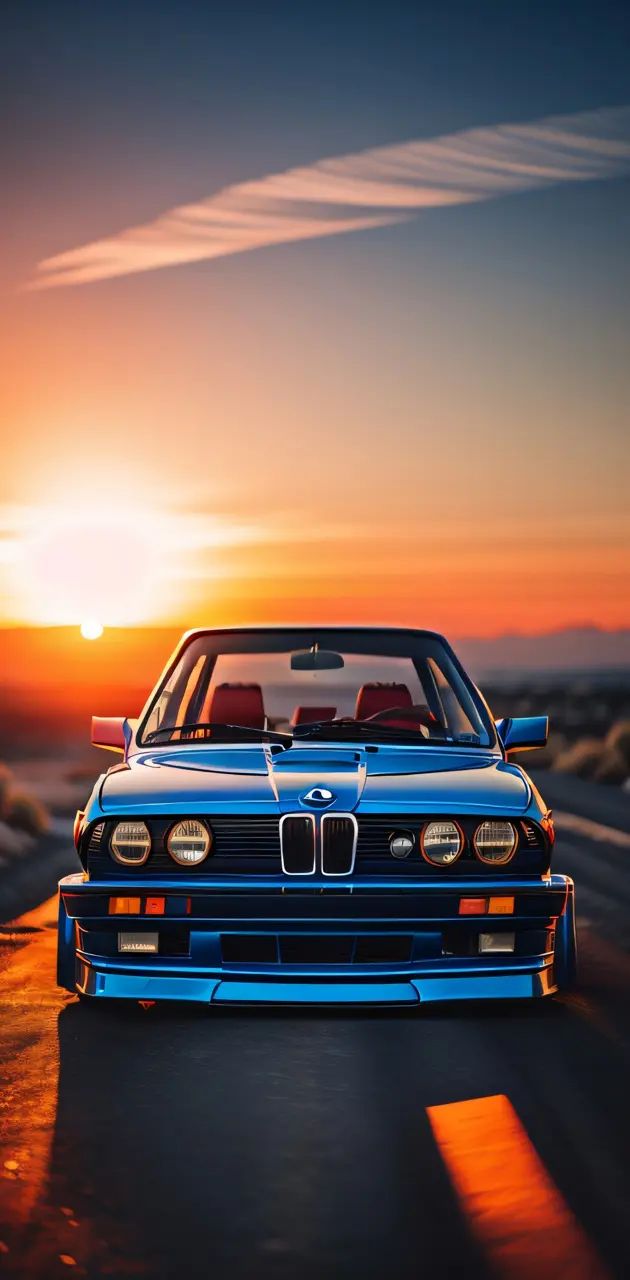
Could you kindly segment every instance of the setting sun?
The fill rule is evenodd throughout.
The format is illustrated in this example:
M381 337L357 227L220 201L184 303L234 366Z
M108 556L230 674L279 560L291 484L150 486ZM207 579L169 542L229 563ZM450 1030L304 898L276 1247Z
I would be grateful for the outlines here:
M80 632L84 639L89 640L95 640L100 638L103 634L104 629L102 624L98 620L92 619L86 619L81 623Z

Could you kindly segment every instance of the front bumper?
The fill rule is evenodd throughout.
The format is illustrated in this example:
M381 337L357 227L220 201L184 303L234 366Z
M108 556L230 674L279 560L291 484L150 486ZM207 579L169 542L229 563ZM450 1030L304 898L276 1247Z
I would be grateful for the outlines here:
M180 878L142 884L134 879L133 894L141 898L140 913L110 916L109 898L130 894L129 881L89 881L77 874L60 882L60 953L64 984L88 996L144 1000L182 1000L208 1004L410 1004L450 1000L541 997L555 992L554 945L556 922L572 904L573 883L561 874L539 879L500 879L432 881L356 880L342 886L326 880L287 885L286 880L197 880L183 888ZM514 896L514 912L507 915L459 915L460 897L489 897ZM160 954L118 954L118 934L120 930L158 933ZM506 954L478 954L480 933L514 933L514 951ZM144 915L147 896L165 897L165 915Z

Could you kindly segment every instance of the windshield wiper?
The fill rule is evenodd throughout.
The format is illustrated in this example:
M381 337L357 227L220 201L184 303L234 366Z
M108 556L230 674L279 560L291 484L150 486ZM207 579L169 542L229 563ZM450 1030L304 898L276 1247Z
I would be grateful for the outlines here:
M316 721L295 727L293 731L294 739L307 737L321 733L328 737L340 734L350 739L358 737L384 738L388 741L402 740L422 744L453 742L445 737L426 737L418 730L385 725L374 720L354 720L350 718L339 718L337 719Z
M277 742L290 747L292 740L292 735L244 725L215 722L191 722L175 726L167 726L151 731L144 739L144 746L154 742L164 735L182 734L187 732L202 731L209 731L212 735L227 741L235 737L257 741L259 740Z

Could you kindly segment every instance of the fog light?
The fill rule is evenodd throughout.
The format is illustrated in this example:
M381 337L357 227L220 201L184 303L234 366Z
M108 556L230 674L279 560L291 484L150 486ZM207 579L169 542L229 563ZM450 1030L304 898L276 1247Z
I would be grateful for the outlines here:
M389 844L391 855L398 859L402 859L407 858L414 848L414 837L410 832L402 831L393 833L390 837Z
M481 933L479 936L479 953L513 953L515 949L515 932L502 932L500 933Z
M485 914L487 910L487 898L467 897L459 899L459 915L474 915Z
M158 953L158 948L159 936L157 932L120 932L118 935L118 951L122 953Z
M141 906L141 898L135 897L109 897L109 914L116 915L139 914Z

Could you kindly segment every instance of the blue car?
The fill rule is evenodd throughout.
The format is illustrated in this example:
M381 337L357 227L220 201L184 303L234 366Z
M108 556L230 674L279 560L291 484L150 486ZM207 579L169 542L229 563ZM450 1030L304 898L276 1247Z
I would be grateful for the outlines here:
M87 999L181 1000L212 1004L419 1004L436 1001L544 997L573 984L576 966L574 888L570 877L550 873L554 834L551 812L511 752L545 745L548 723L546 717L495 720L446 640L432 632L412 629L341 627L199 629L185 634L138 720L94 718L92 741L121 753L123 759L98 779L85 809L76 815L75 842L83 870L60 881L57 981Z

